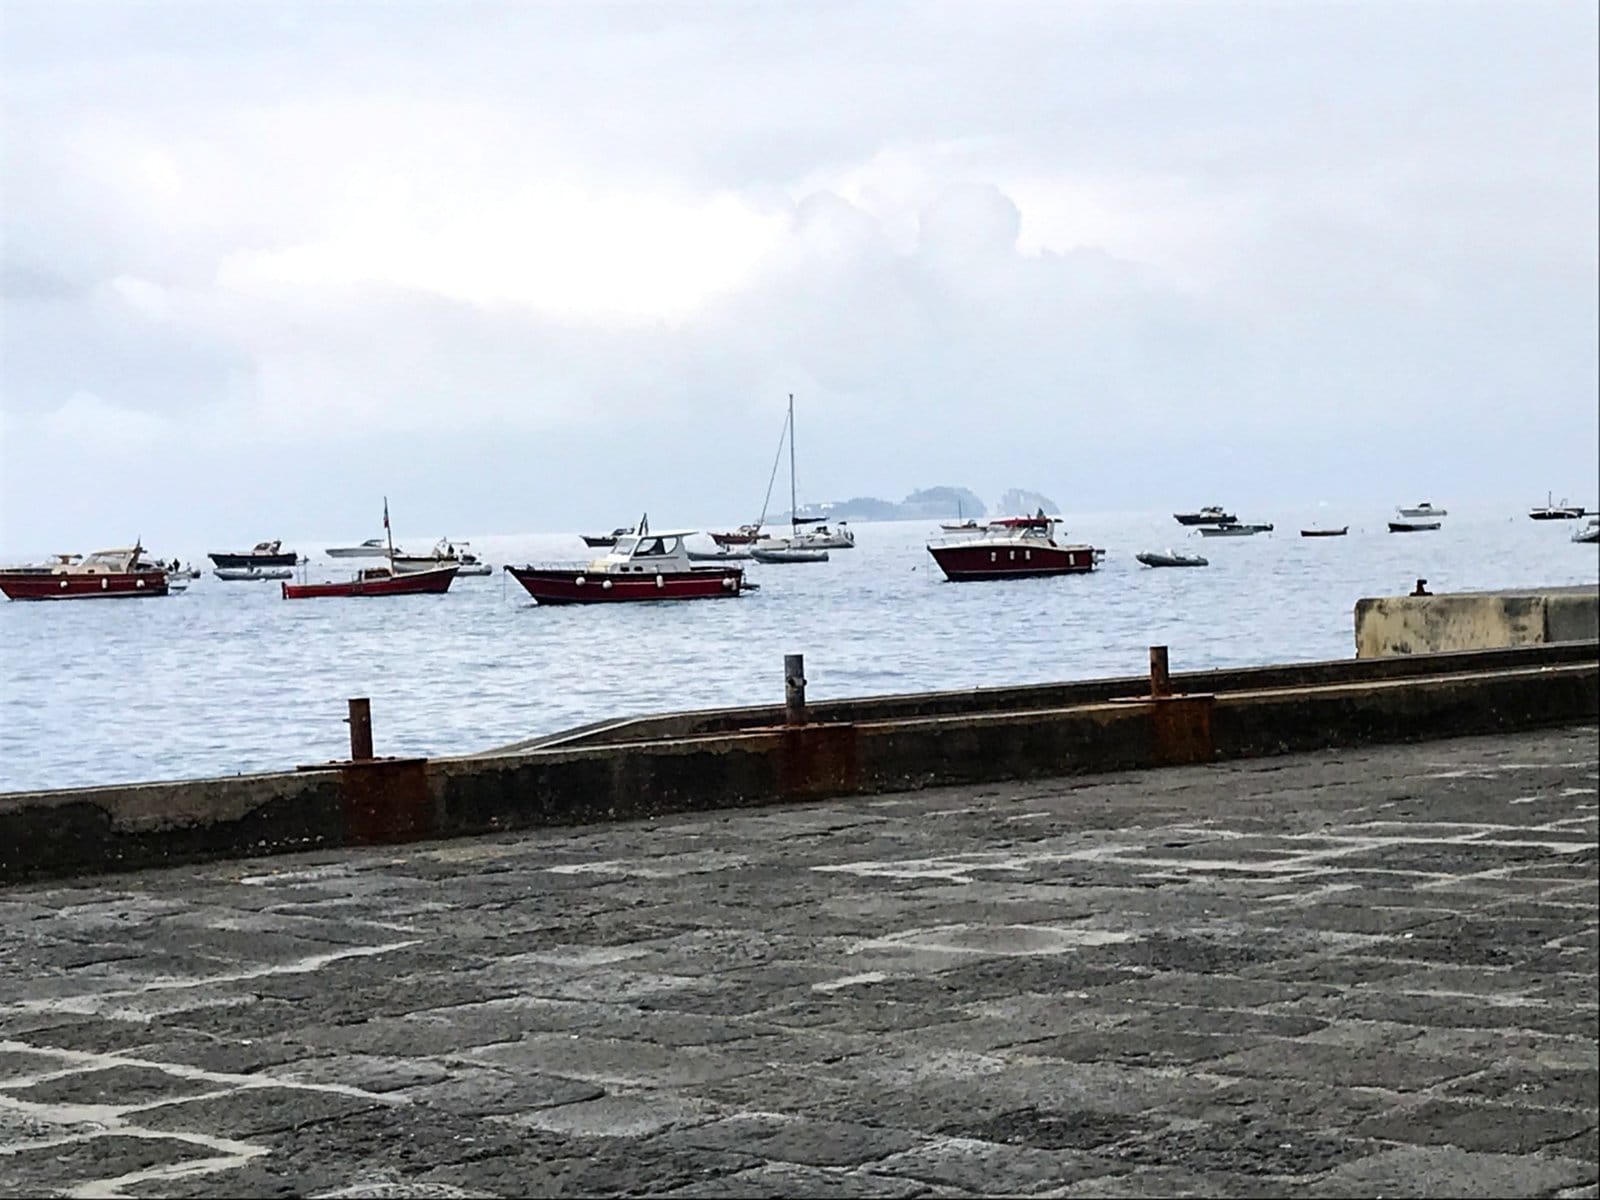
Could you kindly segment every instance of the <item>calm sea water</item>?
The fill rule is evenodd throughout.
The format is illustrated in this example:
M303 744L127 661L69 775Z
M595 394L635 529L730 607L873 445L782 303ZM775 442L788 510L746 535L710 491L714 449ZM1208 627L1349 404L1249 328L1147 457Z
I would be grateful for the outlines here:
M1521 514L1452 512L1439 532L1389 535L1382 511L1363 517L1323 511L1263 514L1277 532L1244 539L1201 539L1163 513L1083 515L1070 520L1068 537L1107 548L1103 569L1086 576L993 583L947 584L925 550L934 522L859 524L856 547L823 564L748 566L761 590L738 599L664 604L540 608L505 575L458 579L446 596L284 602L275 583L224 583L207 574L181 596L137 603L0 603L0 791L253 772L342 757L347 753L346 698L370 696L377 753L438 755L470 752L604 718L676 709L782 702L784 653L804 652L812 699L1144 673L1149 644L1169 644L1173 670L1351 657L1356 599L1405 592L1424 576L1434 592L1595 582L1600 576L1597 548L1570 542L1575 522L1532 522ZM474 538L473 548L495 564L587 557L576 534ZM1153 570L1136 563L1134 553L1171 547L1206 554L1209 568ZM309 578L343 578L359 564L319 556L336 538L289 543L313 556ZM1345 539L1302 539L1301 525L1348 523ZM200 550L153 545L152 553L203 562Z

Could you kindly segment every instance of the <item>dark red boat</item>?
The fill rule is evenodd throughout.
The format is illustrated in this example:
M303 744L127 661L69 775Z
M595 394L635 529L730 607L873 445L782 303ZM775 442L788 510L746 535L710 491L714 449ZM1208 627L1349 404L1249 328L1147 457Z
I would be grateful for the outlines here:
M713 532L709 535L717 545L725 548L730 547L750 545L763 537L762 524L740 525L737 530L730 532Z
M453 563L446 566L427 570L399 572L388 564L361 569L351 580L294 584L285 582L280 585L284 599L413 595L418 594L441 594L447 592L461 566Z
M168 575L164 567L144 559L142 546L97 551L85 556L61 553L53 563L0 569L0 590L11 600L55 600L97 598L138 598L167 596L170 590Z
M1092 572L1104 554L1091 545L1058 543L1053 533L1059 519L1042 515L1006 518L991 522L986 529L971 536L947 538L929 544L927 548L949 581L971 581L1035 577Z
M688 530L649 531L647 523L641 522L641 534L621 537L606 556L586 564L544 564L505 568L539 604L598 603L700 599L739 596L746 586L740 567L698 565L690 557L683 540L697 531Z

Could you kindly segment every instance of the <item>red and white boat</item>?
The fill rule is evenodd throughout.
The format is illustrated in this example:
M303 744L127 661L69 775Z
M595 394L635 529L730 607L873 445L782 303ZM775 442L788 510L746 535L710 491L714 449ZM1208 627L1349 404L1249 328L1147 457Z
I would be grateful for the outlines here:
M711 532L709 535L718 546L725 547L744 546L749 545L763 538L762 524L746 524L738 527L734 532Z
M641 521L639 535L621 536L607 555L586 564L534 564L505 568L539 604L600 603L734 597L746 589L742 567L701 564L691 558L684 541L694 530L649 531L647 522Z
M1055 528L1060 519L1042 515L1006 518L990 522L987 527L972 534L945 538L929 543L927 549L950 581L970 581L1049 576L1092 572L1105 553L1089 544L1068 544L1056 541Z
M143 547L137 544L132 547L96 551L88 555L59 554L53 563L5 568L0 568L0 590L11 600L53 600L99 598L134 598L166 596L170 592L168 573L164 566L145 559Z
M398 570L391 564L363 568L350 580L315 583L281 583L283 599L386 596L446 593L460 569L459 564L453 563L442 567L413 571Z

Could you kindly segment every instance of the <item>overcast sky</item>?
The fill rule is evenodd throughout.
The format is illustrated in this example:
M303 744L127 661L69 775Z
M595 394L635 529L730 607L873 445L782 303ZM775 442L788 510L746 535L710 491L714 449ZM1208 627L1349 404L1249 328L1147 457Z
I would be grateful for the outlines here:
M1010 485L1046 491L1071 512L1228 502L1270 515L1272 504L1541 503L1547 490L1597 502L1597 25L1595 4L1573 3L699 3L4 3L1 66L4 207L0 550L84 550L141 536L153 549L306 534L372 536L384 493L409 528L469 534L612 527L647 509L658 524L739 522L759 508L790 391L797 395L801 501L964 484L991 501Z

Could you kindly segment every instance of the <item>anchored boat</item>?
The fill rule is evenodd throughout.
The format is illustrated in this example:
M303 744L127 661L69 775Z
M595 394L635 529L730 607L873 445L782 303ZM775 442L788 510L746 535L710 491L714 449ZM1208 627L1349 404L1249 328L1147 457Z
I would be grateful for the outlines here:
M1164 553L1154 552L1143 552L1136 554L1136 560L1149 567L1204 567L1210 564L1203 556L1182 554L1170 549Z
M409 572L397 571L390 563L361 569L350 580L295 584L286 582L280 585L284 599L390 596L428 594L442 594L448 590L459 570L456 565Z
M212 572L216 578L226 581L275 581L292 579L294 572L290 567L269 567L254 566L250 567L218 567Z
M698 565L690 556L683 540L698 531L690 530L649 531L647 518L640 521L639 533L620 537L607 555L586 564L532 564L505 568L539 604L601 603L737 597L746 587L742 567Z
M298 564L300 559L296 552L282 550L280 539L257 543L252 550L243 552L209 552L208 556L217 568L283 567L292 567Z
M979 534L941 539L928 544L927 549L950 581L975 581L1074 574L1092 572L1104 553L1088 544L1068 544L1056 541L1055 527L1060 524L1059 518L1045 516L1041 510L1036 516L1005 518L992 522Z
M168 573L163 565L144 559L144 548L137 543L132 547L96 551L86 556L75 554L57 554L55 562L0 569L0 590L12 601L98 598L137 598L167 596L171 590Z
M1388 527L1390 533L1404 533L1428 531L1435 531L1441 528L1442 522L1437 520L1411 519L1389 520Z
M620 537L633 535L636 531L634 527L617 527L608 534L594 535L585 534L580 535L587 546L594 548L608 548L614 546Z
M441 594L447 591L461 568L457 561L415 570L402 570L396 564L386 497L383 508L383 525L386 531L388 562L378 566L362 568L349 580L294 584L285 582L280 585L283 599L392 596L426 594Z
M1565 497L1560 505L1553 504L1553 493L1547 493L1546 505L1531 508L1528 515L1533 520L1562 520L1581 519L1587 512L1582 505L1571 505Z
M431 553L424 556L410 556L397 553L390 559L396 570L405 573L427 570L450 564L457 565L459 576L486 576L492 574L493 566L480 560L467 542L453 543L442 537L435 545Z

